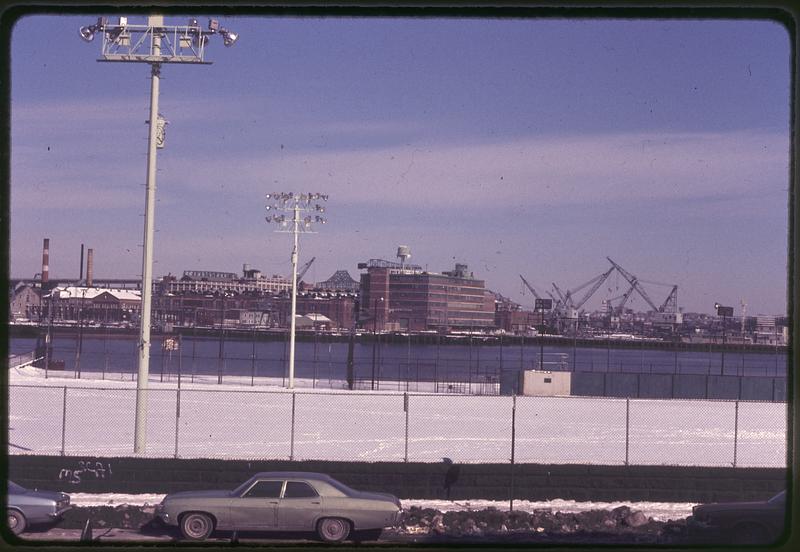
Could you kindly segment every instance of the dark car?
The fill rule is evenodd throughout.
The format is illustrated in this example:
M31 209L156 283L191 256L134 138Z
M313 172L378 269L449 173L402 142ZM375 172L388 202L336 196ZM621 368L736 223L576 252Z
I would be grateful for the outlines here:
M691 534L716 541L737 544L766 544L776 542L783 532L786 512L786 491L782 491L768 500L764 501L717 503L704 504L695 506L692 514L687 521Z
M64 493L49 491L29 490L9 480L8 489L7 525L15 535L19 535L31 525L51 523L59 519L63 513L70 509L70 496Z
M358 491L324 474L303 472L263 472L255 475L232 491L225 490L193 491L168 494L156 508L156 515L167 524L178 526L183 536L190 540L204 540L216 529L234 531L314 531L323 541L336 542L344 540L352 533L379 532L384 528L396 525L399 521L401 506L399 499L389 494Z

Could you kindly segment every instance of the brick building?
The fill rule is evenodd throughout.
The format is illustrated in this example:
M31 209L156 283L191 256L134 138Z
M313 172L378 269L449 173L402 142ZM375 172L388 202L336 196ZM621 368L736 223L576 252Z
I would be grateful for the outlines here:
M374 259L369 262L360 264L358 268L367 269L361 276L361 298L359 321L364 329L380 331L442 331L461 330L476 331L495 328L495 295L486 289L484 281L475 278L466 265L457 263L453 271L438 273L423 271L419 266Z

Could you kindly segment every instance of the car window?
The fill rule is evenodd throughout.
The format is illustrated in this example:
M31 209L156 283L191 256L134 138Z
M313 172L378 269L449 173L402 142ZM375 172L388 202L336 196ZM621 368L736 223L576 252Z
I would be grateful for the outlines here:
M244 497L253 498L279 498L283 482L280 480L266 480L257 482L245 493Z
M286 487L284 494L284 498L309 498L318 496L317 492L309 484L302 482L288 481Z

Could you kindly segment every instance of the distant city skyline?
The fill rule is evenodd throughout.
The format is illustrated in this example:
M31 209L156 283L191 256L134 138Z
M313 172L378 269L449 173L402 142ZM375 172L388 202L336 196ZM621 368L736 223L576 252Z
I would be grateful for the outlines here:
M208 46L209 67L162 66L161 110L168 122L165 149L159 151L154 276L193 270L240 272L244 263L267 274L290 275L291 241L264 222L265 193L311 190L328 194L328 224L301 238L300 263L316 257L305 281L321 282L342 268L358 279L357 263L374 258L393 260L398 244L411 246L411 262L437 273L463 262L490 289L532 308L534 298L523 290L520 273L543 293L553 283L570 290L610 268L606 255L642 279L679 285L679 304L684 311L712 313L714 302L732 306L738 316L744 299L748 315L786 313L790 131L790 42L786 30L774 22L751 20L617 20L218 17L241 37L231 49L214 40ZM77 16L30 16L18 21L11 38L11 138L10 273L17 279L40 273L42 238L50 238L50 273L54 278L78 277L80 244L93 249L96 278L138 278L140 273L150 69L144 64L98 63L100 44L81 41L76 30L104 14ZM586 307L596 309L601 299L623 294L628 284L613 276ZM670 288L645 285L653 300L660 305ZM648 305L634 295L627 306L644 312ZM184 24L187 17L169 17L167 24Z

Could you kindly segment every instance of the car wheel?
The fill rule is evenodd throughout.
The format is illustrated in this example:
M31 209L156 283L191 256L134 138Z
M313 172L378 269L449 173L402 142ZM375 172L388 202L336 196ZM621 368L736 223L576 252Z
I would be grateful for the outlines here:
M766 544L770 542L770 536L768 530L762 525L758 523L747 522L745 523L741 523L735 526L733 532L734 543L746 545L755 544Z
M325 518L320 520L317 527L317 532L320 538L326 542L341 542L347 537L350 532L350 524L347 520L339 518Z
M214 526L212 518L207 514L196 512L192 512L184 515L181 519L180 527L182 535L187 539L201 541L206 539L213 532Z
M20 512L16 510L10 509L7 512L7 523L10 529L14 535L18 535L24 532L26 528L27 524L25 516Z

